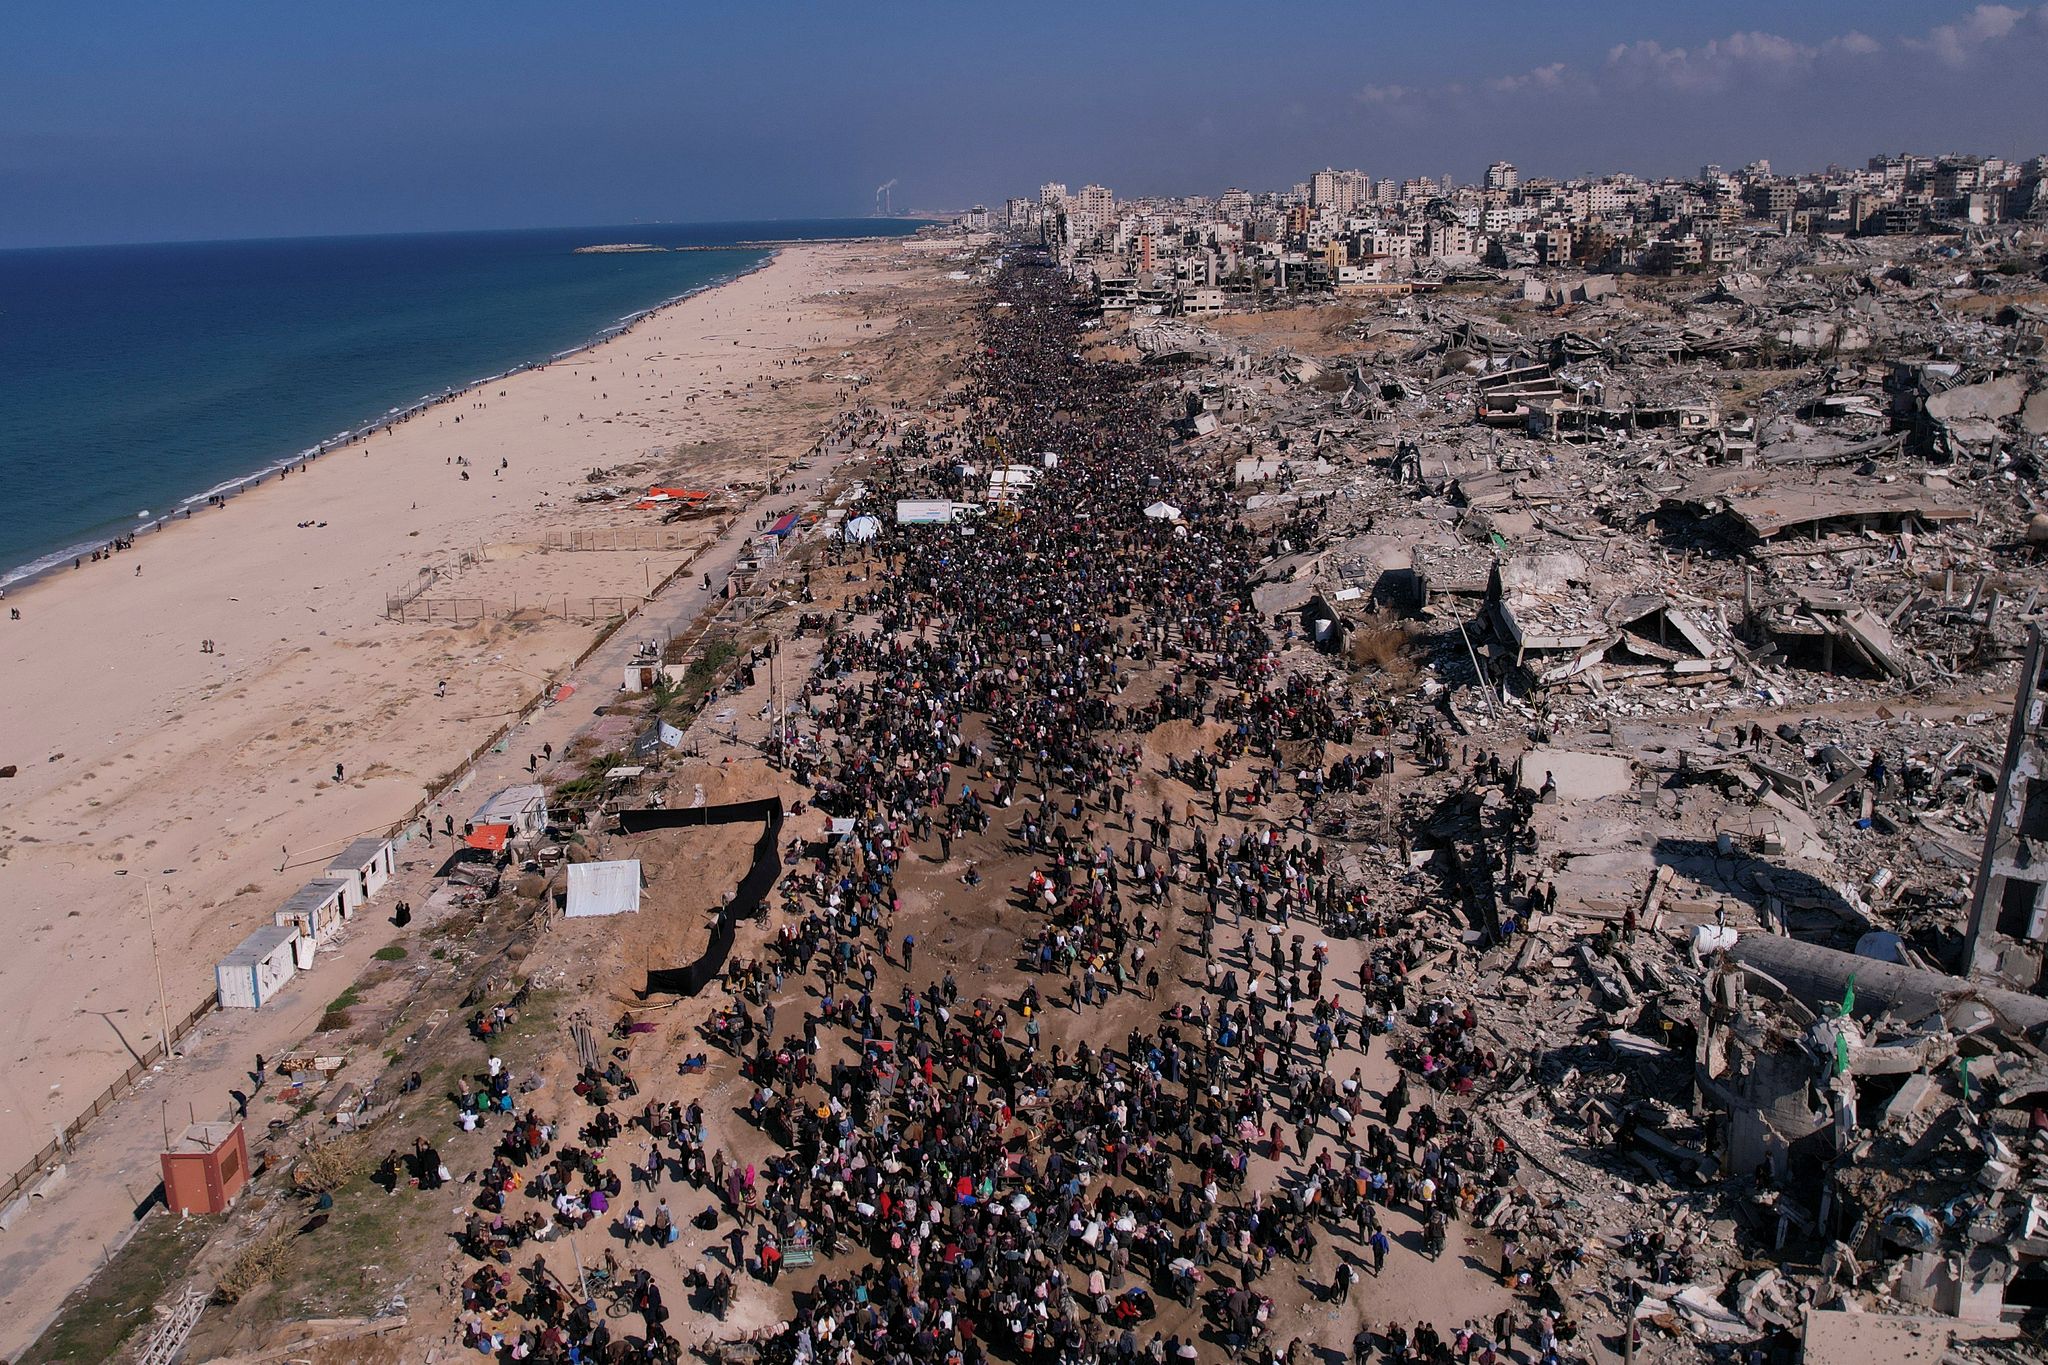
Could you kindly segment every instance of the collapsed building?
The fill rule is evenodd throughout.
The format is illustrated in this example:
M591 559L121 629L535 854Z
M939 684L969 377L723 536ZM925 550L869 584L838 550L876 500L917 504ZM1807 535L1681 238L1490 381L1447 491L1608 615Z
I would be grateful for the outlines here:
M1526 1187L1478 1216L1519 1247L1575 1244L1622 1274L1573 1291L1677 1358L1775 1342L1788 1360L2022 1359L2048 1311L2048 686L2041 547L2048 544L2048 381L2031 294L2045 274L2039 243L2008 232L1968 242L1766 243L1753 270L1701 290L1678 280L1581 289L1525 271L1384 304L1336 327L1326 351L1243 343L1172 347L1208 422L1183 428L1188 455L1260 490L1246 506L1271 549L1247 605L1295 631L1296 664L1421 709L1437 761L1395 789L1377 786L1331 802L1354 847L1346 873L1390 901L1424 906L1444 949L1415 970L1423 991L1498 1003L1512 1021L1493 1040L1519 1060L1501 1081L1491 1120L1531 1169ZM1483 753L1515 756L1506 796L1458 780ZM1505 965L1480 967L1459 949L1506 933L1521 944Z

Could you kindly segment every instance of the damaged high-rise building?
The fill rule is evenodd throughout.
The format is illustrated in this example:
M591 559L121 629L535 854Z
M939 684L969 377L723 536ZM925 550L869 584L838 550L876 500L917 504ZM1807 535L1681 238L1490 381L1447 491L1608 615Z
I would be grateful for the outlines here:
M1974 974L2019 989L2041 992L2048 984L2044 973L2044 948L2048 948L2048 688L2042 672L2048 661L2041 628L2035 624L2030 630L1972 902L1966 945L1967 969Z

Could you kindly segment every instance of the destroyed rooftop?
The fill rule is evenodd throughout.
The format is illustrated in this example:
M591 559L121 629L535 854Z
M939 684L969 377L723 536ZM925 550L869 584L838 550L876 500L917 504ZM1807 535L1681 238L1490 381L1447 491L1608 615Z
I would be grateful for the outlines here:
M1446 943L1501 914L1499 797L1456 785L1460 751L1519 753L1533 844L1507 862L1556 894L1508 969L1477 972L1447 952L1417 974L1425 992L1510 1005L1492 1044L1527 1063L1501 1114L1540 1172L1481 1221L1530 1243L1606 1245L1661 1227L1695 1253L1692 1285L1653 1286L1639 1315L1701 1349L1805 1330L1809 1359L2019 1358L2007 1323L2048 1306L2048 1054L2048 900L2033 841L2048 840L2048 730L2040 733L2048 391L2042 340L2048 264L2037 235L1774 243L1742 274L1686 280L1475 270L1442 293L1288 308L1285 349L1261 346L1256 317L1223 335L1187 320L1127 319L1137 356L1180 373L1184 447L1250 490L1249 519L1269 540L1253 609L1295 627L1289 663L1369 693L1391 637L1415 651L1420 676L1385 680L1384 693L1434 703L1457 734L1444 778L1341 796L1349 875L1394 900L1432 875L1464 889L1471 924L1436 926ZM1637 1124L1632 1179L1588 1156L1584 1129ZM1629 1312L1597 1279L1578 1292ZM1299 338L1324 315L1322 350Z

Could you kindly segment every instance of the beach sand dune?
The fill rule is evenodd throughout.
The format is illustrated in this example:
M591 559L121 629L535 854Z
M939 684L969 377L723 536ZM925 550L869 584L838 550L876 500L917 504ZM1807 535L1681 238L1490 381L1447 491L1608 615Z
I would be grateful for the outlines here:
M887 363L886 286L899 281L920 248L867 243L792 247L761 271L655 314L604 346L464 395L139 541L135 548L9 595L23 619L0 623L0 764L18 768L0 787L0 927L11 947L0 963L0 1173L13 1171L122 1071L155 1033L156 997L143 900L153 900L170 1014L180 1017L212 990L214 963L355 835L384 830L582 650L609 604L635 602L716 532L717 522L682 523L678 544L653 551L548 549L549 535L576 528L656 525L655 514L574 501L594 468L625 485L666 477L759 490L857 397L822 374ZM418 601L456 603L441 620L386 620L386 605L432 569L441 573Z

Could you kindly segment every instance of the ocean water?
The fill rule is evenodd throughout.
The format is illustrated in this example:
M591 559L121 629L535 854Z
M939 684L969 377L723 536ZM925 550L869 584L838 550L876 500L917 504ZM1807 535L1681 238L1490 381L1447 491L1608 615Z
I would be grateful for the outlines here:
M587 228L0 251L0 585L154 521L182 505L456 388L586 345L654 306L734 278L768 255L759 249L577 255L577 246L619 242L722 247L746 241L908 234L919 224L858 219Z

